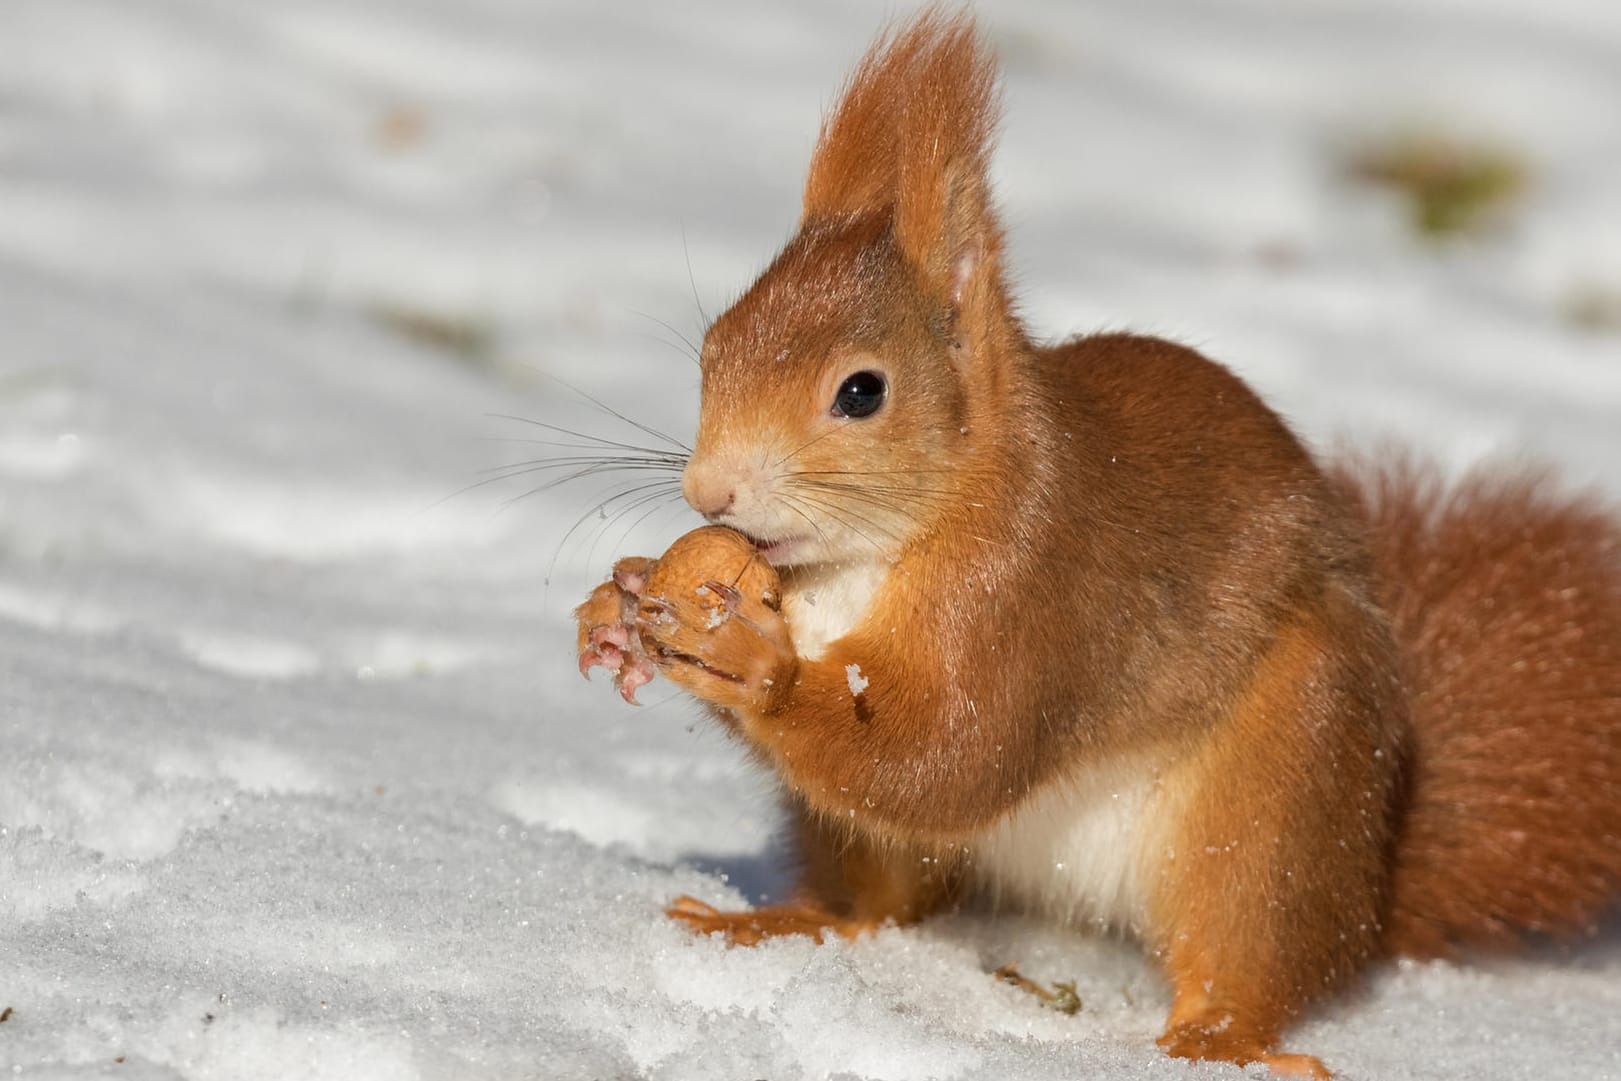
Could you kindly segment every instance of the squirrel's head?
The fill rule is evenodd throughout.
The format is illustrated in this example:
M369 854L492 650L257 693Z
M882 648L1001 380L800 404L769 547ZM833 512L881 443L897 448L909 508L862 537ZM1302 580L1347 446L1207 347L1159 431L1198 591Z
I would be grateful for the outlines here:
M1000 231L990 207L986 167L997 114L995 68L969 22L930 12L877 42L858 66L836 108L826 117L810 169L800 230L758 280L708 331L702 349L702 408L697 442L684 476L685 497L702 515L751 536L774 564L787 565L890 559L927 531L962 492L976 454L1008 421L1006 373L1026 347L1000 279Z

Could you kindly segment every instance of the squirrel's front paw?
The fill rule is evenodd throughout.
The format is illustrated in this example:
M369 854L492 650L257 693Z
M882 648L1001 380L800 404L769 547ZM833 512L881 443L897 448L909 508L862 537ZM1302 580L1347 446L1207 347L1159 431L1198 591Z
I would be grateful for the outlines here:
M798 663L785 622L779 613L768 609L750 610L734 588L710 578L681 593L646 594L640 599L638 627L644 652L667 677L704 700L728 708L769 709L791 686Z
M653 678L655 668L642 647L636 628L638 600L655 565L655 560L631 556L615 564L612 578L598 586L574 612L578 625L577 647L581 674L589 678L591 668L600 666L612 672L615 684L627 702L636 704L635 691Z
M637 602L637 625L642 648L659 670L698 697L722 707L770 710L790 689L799 663L787 625L780 613L780 588L775 571L760 557L748 540L730 530L711 527L684 536L658 561Z

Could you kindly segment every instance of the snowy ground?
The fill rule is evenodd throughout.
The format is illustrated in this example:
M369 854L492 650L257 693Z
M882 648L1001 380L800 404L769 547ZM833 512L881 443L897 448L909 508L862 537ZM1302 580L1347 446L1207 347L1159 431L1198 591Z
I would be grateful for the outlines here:
M507 504L523 483L459 490L527 452L511 414L637 436L548 378L556 375L682 438L695 419L695 370L672 343L745 283L789 231L818 113L887 10L876 3L587 5L509 0L144 0L6 0L0 7L0 1012L0 1068L30 1078L1162 1078L1238 1076L1233 1068L1170 1063L1152 1050L1167 996L1133 948L1021 922L962 916L844 946L788 940L748 952L689 937L656 913L678 891L732 904L780 888L769 789L683 700L651 687L639 712L575 676L567 610L618 554L656 551L693 521L675 505L610 527L592 512L606 481ZM1008 0L983 11L1007 66L1009 115L999 176L1031 323L1046 335L1125 325L1194 342L1246 373L1313 439L1401 437L1453 462L1527 452L1621 495L1621 334L1571 320L1580 300L1621 295L1621 9L1609 0L1053 3ZM1393 966L1300 1027L1290 1040L1357 1078L1621 1078L1621 933L1580 948L1476 966ZM1394 198L1347 183L1338 163L1360 139L1424 123L1503 142L1526 156L1536 181L1511 219L1485 238L1436 249L1414 239ZM1076 980L1086 1009L1064 1018L983 973L1014 958L1030 976Z

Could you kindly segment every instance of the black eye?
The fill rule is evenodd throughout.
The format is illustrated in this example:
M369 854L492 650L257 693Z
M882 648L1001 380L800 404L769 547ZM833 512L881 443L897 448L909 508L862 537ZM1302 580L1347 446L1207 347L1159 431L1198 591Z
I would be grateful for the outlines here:
M836 392L832 410L833 415L850 418L862 418L870 416L879 410L885 399L887 388L886 381L880 373L872 371L860 371L846 378Z

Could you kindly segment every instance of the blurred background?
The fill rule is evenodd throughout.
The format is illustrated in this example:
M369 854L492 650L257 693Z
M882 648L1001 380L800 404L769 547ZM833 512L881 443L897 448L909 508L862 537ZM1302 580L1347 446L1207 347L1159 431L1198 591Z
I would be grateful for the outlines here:
M0 17L0 255L9 272L95 286L155 312L243 304L314 333L375 334L511 389L515 413L545 408L558 393L549 373L679 437L693 429L695 369L679 355L793 230L800 182L822 107L893 5L876 3L659 5L409 0L224 4L208 0L9 0ZM1605 0L1401 2L1057 3L985 3L979 14L1006 67L1007 121L997 175L1029 322L1039 338L1125 326L1195 343L1252 378L1309 434L1396 432L1457 460L1496 450L1596 461L1621 410L1621 14ZM222 386L246 360L222 352L211 359ZM40 362L12 348L8 368Z

